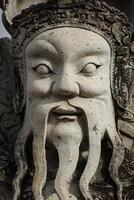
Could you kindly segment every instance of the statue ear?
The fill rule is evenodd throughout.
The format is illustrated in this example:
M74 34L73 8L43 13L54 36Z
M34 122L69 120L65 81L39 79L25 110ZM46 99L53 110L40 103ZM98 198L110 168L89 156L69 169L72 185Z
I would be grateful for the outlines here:
M35 5L41 3L46 3L49 1L47 0L0 0L0 8L2 8L5 14L6 19L10 25L11 23L12 25L12 20L15 16L19 15L22 11L23 10L31 6L31 5Z

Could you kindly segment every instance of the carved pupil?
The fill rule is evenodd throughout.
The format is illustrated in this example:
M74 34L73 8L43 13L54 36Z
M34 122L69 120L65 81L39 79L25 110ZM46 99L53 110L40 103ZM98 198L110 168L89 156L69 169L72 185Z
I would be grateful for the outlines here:
M39 65L34 68L33 68L35 72L39 74L40 75L47 75L52 73L52 71L48 65L44 64L41 64Z
M82 73L86 75L94 75L95 74L97 69L99 66L95 65L97 64L91 63L86 64L85 67L81 70L81 74Z

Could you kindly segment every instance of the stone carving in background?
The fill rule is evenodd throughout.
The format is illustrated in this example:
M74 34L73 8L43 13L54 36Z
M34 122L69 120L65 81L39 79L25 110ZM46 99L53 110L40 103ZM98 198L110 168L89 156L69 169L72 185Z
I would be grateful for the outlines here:
M16 89L11 88L11 102L13 102L15 114L12 109L11 116L15 116L17 121L14 133L10 132L14 137L11 147L13 153L11 154L13 170L14 180L12 176L8 175L13 183L12 200L22 199L49 200L89 200L112 200L116 199L121 200L132 199L134 195L133 189L134 185L133 127L133 108L132 99L134 55L132 29L128 19L125 14L103 2L95 0L81 1L38 1L36 5L34 1L29 1L28 6L24 0L21 4L16 0L10 2L6 6L5 14L8 24L8 29L12 36L12 51L14 72L14 77ZM10 79L13 75L13 72L11 69L11 74ZM8 183L5 179L2 182ZM7 171L6 167L1 167ZM14 160L16 163L16 168L14 164Z
M10 199L11 197L11 191L12 187L11 182L13 178L15 171L14 156L14 144L16 140L18 130L20 129L21 125L21 121L19 115L18 115L14 113L13 104L13 98L15 91L14 92L15 84L14 86L13 68L11 55L10 48L10 40L7 38L3 38L5 39L0 39L0 198L1 200Z

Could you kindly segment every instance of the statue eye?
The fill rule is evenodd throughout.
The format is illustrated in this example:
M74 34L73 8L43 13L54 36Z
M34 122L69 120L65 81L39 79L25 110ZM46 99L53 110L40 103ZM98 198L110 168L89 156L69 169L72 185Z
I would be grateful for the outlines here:
M42 76L44 75L48 75L54 72L52 70L48 65L44 64L41 64L37 66L32 69L38 74Z
M88 65L87 63L83 69L82 69L80 73L84 74L85 75L94 75L95 74L97 69L99 66L93 63L88 63Z

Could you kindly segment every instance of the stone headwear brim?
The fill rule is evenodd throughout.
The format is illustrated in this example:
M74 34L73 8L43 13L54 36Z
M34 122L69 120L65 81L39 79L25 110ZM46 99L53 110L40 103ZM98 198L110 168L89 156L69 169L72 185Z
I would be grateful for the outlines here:
M48 1L53 2L53 0L1 0L0 3L0 8L2 8L4 10L5 14L7 20L10 25L12 24L12 19L18 15L22 13L21 12L25 9L28 8L33 5L36 5L40 3L47 3ZM73 0L60 0L58 2L61 4L67 5L66 4L72 3Z

